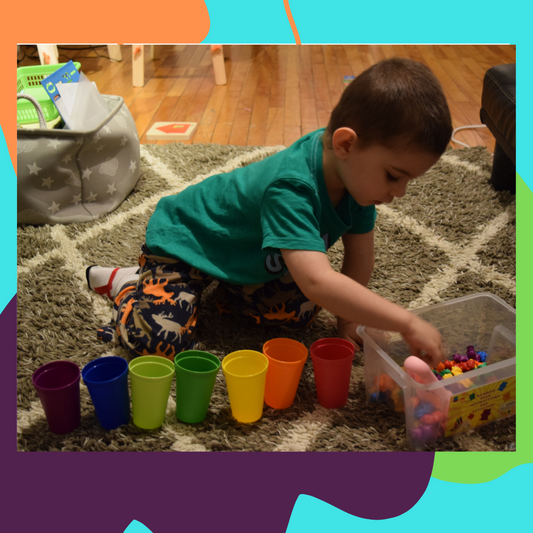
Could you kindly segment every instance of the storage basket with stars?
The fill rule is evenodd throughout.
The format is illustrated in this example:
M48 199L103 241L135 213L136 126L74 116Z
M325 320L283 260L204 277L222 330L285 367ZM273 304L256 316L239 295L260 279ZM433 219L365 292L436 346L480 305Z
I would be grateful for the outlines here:
M17 128L17 224L35 224L77 223L91 221L115 210L128 196L140 177L140 144L134 120L122 97L102 94L109 108L109 113L99 126L90 131L80 131L61 129L47 129L39 104L34 100L40 119L39 126L33 129Z

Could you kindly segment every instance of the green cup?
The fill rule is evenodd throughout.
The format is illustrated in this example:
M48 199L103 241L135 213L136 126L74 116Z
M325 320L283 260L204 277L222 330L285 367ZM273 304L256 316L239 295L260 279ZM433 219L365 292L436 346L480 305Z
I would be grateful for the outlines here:
M165 417L171 385L175 371L173 362L161 356L141 356L132 360L129 364L129 373L131 384L131 391L133 422L136 426L142 429L154 429L161 426Z
M216 378L220 367L220 360L214 355L200 350L189 350L176 355L174 361L176 377L176 418L185 423L198 423L206 418Z

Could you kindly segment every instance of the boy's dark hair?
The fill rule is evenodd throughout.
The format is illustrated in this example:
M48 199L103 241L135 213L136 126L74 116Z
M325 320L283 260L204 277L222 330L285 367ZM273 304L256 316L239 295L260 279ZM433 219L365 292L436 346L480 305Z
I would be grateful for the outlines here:
M360 147L377 144L389 147L398 143L413 143L430 152L441 155L445 150L453 130L450 112L440 83L431 71L421 63L401 58L392 58L377 63L355 78L344 91L339 102L333 110L326 132L325 141L330 146L333 133L340 127L349 127L355 131L361 143Z

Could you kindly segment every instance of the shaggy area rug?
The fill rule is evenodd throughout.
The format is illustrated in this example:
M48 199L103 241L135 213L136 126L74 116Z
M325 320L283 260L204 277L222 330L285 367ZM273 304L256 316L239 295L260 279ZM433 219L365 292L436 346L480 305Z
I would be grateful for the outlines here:
M222 145L142 145L142 176L134 191L116 211L92 223L18 228L18 449L24 451L375 451L407 451L405 424L386 405L365 403L363 354L355 354L348 403L343 409L328 410L318 406L310 358L305 366L293 407L278 412L265 406L263 416L256 424L241 424L232 419L223 373L218 374L207 420L191 426L175 420L174 390L169 400L166 422L156 431L142 431L131 424L109 432L100 428L86 387L81 383L82 422L79 429L62 437L49 431L40 402L31 384L31 374L49 360L69 359L81 367L96 358L109 355L127 356L124 350L97 341L96 329L110 320L112 303L87 289L84 272L87 265L128 266L136 263L148 219L162 195L174 194L214 173L225 172L261 159L282 148L228 147ZM447 151L433 169L409 185L407 196L388 206L379 206L376 230L376 267L369 285L375 292L411 310L476 292L491 292L515 307L515 198L507 193L495 193L488 184L492 157L483 147ZM290 334L283 330L252 325L244 318L218 314L214 306L214 284L205 292L199 314L198 339L202 348L220 357L238 349L262 350L263 343L274 337L291 337L309 346L317 339L337 335L330 314L323 310L307 331ZM513 451L515 443L515 421L512 417L437 443L427 450ZM342 245L339 241L328 253L332 264L338 269L342 262Z

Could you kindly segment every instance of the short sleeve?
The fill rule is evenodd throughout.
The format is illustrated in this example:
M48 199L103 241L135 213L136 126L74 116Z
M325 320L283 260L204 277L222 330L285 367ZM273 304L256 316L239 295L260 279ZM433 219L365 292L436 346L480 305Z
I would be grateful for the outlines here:
M300 180L278 179L265 192L261 204L261 222L263 233L263 249L269 248L299 250L309 250L325 252L325 246L320 234L320 203L317 195L307 184Z

